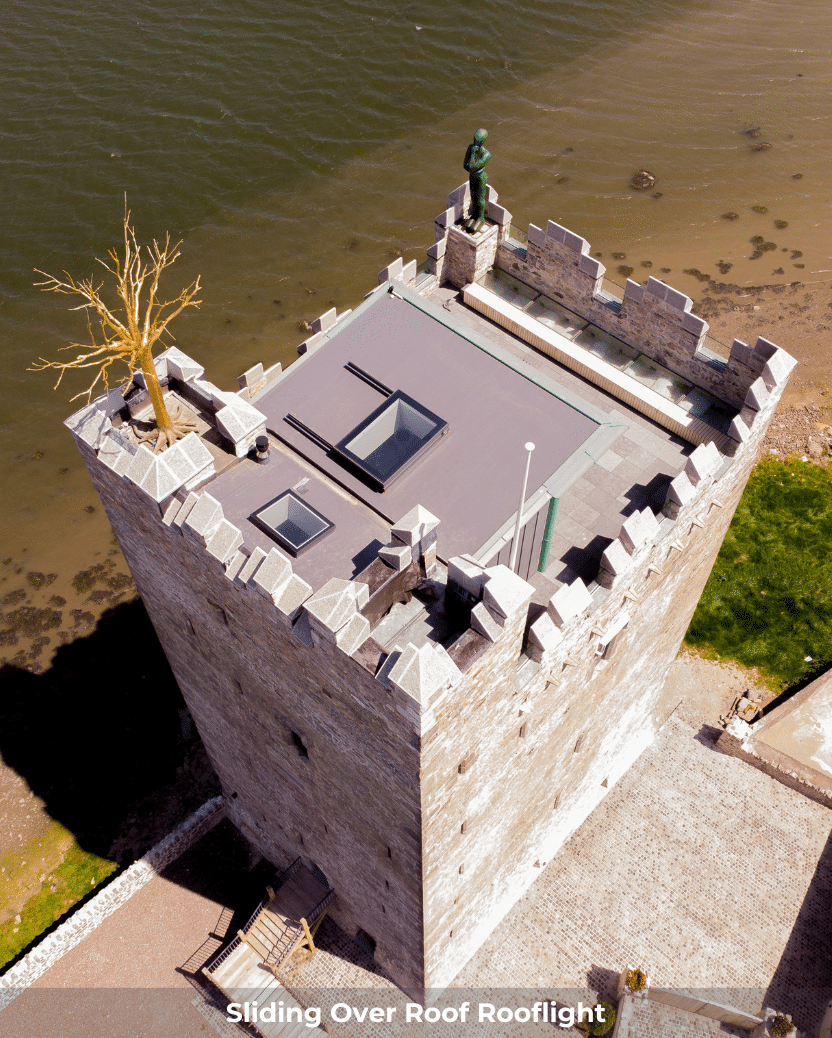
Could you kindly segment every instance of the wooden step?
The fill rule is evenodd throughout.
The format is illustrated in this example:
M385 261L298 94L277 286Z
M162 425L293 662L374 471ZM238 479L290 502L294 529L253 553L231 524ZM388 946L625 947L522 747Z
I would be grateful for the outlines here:
M221 963L216 972L207 974L214 982L222 988L227 983L234 980L238 974L248 968L248 962L251 955L251 949L243 943L225 960Z

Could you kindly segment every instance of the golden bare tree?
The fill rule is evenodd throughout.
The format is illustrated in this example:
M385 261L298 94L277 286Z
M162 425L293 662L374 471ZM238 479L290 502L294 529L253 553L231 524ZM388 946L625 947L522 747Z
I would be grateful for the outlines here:
M123 229L123 259L114 248L109 251L109 262L95 258L115 280L115 291L121 305L111 306L101 297L105 282L96 285L94 275L78 281L64 270L65 281L35 269L48 280L35 283L44 290L82 297L84 301L72 310L86 310L92 350L87 343L74 343L62 348L87 350L68 362L40 359L30 370L58 369L59 373L55 388L59 385L66 371L71 369L98 368L97 372L89 388L71 399L86 395L88 402L97 384L109 389L109 367L118 360L126 364L131 375L137 369L142 370L155 415L157 428L139 437L143 440L154 440L156 453L170 446L194 428L193 424L181 418L179 411L170 418L153 362L152 349L164 333L173 338L169 330L169 323L187 307L198 307L199 277L172 300L160 302L157 296L161 274L178 259L181 241L171 247L168 233L162 247L155 239L143 258L125 205Z

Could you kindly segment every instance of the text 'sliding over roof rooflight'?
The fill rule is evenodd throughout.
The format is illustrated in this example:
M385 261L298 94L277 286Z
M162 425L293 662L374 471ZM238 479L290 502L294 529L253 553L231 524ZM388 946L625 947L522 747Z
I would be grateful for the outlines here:
M291 491L286 491L253 513L250 517L251 521L276 541L283 548L295 557L305 550L313 542L333 529L334 525L316 510L302 501Z
M401 391L396 391L333 448L335 453L368 478L372 484L384 489L439 437L448 431L448 423Z

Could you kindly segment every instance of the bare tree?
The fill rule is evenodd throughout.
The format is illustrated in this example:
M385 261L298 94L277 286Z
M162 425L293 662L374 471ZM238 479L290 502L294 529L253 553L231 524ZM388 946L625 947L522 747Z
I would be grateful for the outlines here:
M71 369L98 368L89 388L73 397L86 396L89 401L97 385L109 390L109 368L116 360L126 363L130 375L138 368L142 371L153 407L157 428L138 438L155 441L154 450L158 452L173 444L194 428L193 424L182 418L178 409L172 419L168 412L153 361L152 350L164 333L173 338L169 330L169 323L187 307L198 307L199 277L172 300L160 302L157 296L161 274L178 259L181 241L171 247L168 233L162 246L154 240L152 246L147 246L144 260L125 204L123 231L123 259L114 248L109 251L109 262L95 258L115 280L115 291L121 305L110 306L101 295L106 279L97 285L93 275L78 281L64 270L65 281L38 270L47 280L35 283L44 290L82 297L84 301L71 310L86 310L90 343L74 343L62 348L86 350L70 361L51 361L40 358L30 370L58 369L59 373L55 388L59 385L66 371Z

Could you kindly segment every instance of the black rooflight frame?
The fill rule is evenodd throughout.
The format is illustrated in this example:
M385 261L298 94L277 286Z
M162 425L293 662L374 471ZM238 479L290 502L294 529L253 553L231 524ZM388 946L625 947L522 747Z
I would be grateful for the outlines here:
M396 390L378 407L334 446L331 453L354 470L372 487L383 492L397 479L420 459L428 449L450 430L447 422L401 390ZM383 471L350 448L358 438L388 411L399 403L404 404L422 419L433 426L416 449L391 471ZM388 442L391 437L382 443Z

